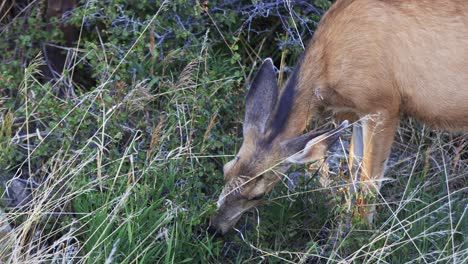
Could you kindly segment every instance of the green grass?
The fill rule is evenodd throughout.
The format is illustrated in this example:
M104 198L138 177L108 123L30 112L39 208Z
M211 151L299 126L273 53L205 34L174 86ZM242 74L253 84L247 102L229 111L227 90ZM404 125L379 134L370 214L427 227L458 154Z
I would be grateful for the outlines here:
M2 240L11 244L2 250L2 259L8 262L45 262L55 259L74 259L79 263L137 263L187 263L228 261L233 263L254 262L282 263L315 261L332 263L341 261L363 263L385 262L392 263L416 262L421 263L447 262L462 263L468 255L466 241L467 227L466 222L466 176L463 168L458 172L447 175L439 166L450 166L447 161L436 164L424 164L447 154L430 153L415 156L408 150L409 156L401 156L401 163L392 167L389 175L395 180L384 185L381 196L376 201L380 203L375 229L367 230L355 222L345 237L332 238L337 233L344 206L339 194L331 194L332 187L323 190L316 181L301 186L292 194L282 183L270 196L265 205L244 217L238 225L238 230L221 239L210 236L207 232L206 220L214 210L214 203L222 185L220 165L234 152L240 139L226 135L229 146L216 155L206 150L211 131L198 131L213 115L196 105L183 105L188 96L198 98L204 96L195 90L181 88L172 93L166 102L173 104L173 112L166 117L163 125L155 124L150 130L160 129L158 142L148 154L151 135L141 131L122 132L120 112L110 106L102 105L101 116L91 113L85 105L80 106L86 111L77 111L71 106L49 132L51 136L67 120L78 122L75 133L79 133L89 119L97 120L98 127L89 138L75 145L70 142L68 148L61 144L39 171L48 175L35 192L32 206L26 210L9 210L6 216L14 231ZM23 163L33 165L40 157L39 147L50 139L47 135L40 138ZM78 100L85 103L104 91L83 93ZM217 131L219 137L224 136L222 127L214 124L212 131ZM450 149L451 143L439 143L445 149ZM197 85L203 86L203 80L193 79ZM38 105L46 101L46 93ZM67 255L66 250L75 250ZM25 120L33 118L25 115Z
M0 227L7 224L13 230L0 239L0 263L53 263L70 261L74 263L407 263L464 263L468 262L467 167L466 138L431 132L411 120L405 120L396 138L393 162L386 175L390 180L385 183L376 199L378 213L374 227L370 229L353 216L350 227L346 229L346 191L341 190L349 174L345 168L333 169L337 174L329 187L321 188L317 177L301 181L294 191L288 190L286 178L267 198L264 205L244 215L234 231L222 238L208 234L208 218L215 210L215 202L223 186L222 167L236 152L242 141L240 137L245 89L244 76L251 76L264 49L262 45L249 44L241 38L215 40L212 32L206 31L203 38L183 50L175 46L163 59L152 64L141 56L147 43L142 40L150 29L142 28L124 52L125 60L108 49L113 45L87 42L84 46L96 48L69 55L78 61L77 72L87 62L100 67L92 73L97 85L91 87L67 86L62 83L45 83L39 79L41 55L22 72L15 71L14 76L21 76L13 87L9 86L15 79L9 77L1 98L0 163L8 180L19 177L36 181L40 185L33 193L33 199L26 208L6 208L0 219ZM131 75L128 67L143 60L139 74ZM71 78L72 71L65 71L62 78ZM304 173L305 167L294 167L294 171ZM151 69L155 74L143 75Z

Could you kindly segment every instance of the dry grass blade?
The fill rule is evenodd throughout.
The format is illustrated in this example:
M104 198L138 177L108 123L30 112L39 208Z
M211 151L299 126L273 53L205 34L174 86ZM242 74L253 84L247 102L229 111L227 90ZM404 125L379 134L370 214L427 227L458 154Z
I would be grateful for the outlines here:
M164 133L163 128L165 124L165 117L161 115L158 123L151 136L150 145L148 150L147 151L147 160L148 162L156 148L159 144L162 138L162 134Z
M179 90L179 89L195 87L197 83L196 82L193 77L194 72L198 69L200 62L203 62L199 59L196 59L191 61L184 67L177 81L174 86L174 89Z

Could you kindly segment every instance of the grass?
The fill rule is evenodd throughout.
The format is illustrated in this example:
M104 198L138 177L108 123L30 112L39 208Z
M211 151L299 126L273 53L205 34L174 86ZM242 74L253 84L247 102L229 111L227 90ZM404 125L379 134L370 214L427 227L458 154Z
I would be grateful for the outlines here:
M214 237L207 232L207 219L215 211L215 203L223 184L221 166L230 159L239 147L244 93L243 75L248 76L255 71L232 59L232 54L221 54L211 45L208 31L203 40L189 49L190 53L174 51L152 68L158 75L149 79L117 80L111 78L116 75L124 76L127 72L122 70L126 57L134 54L141 39L150 29L146 26L113 69L104 46L94 52L105 71L93 89L77 89L65 97L58 96L56 90L65 89L61 83L45 84L38 79L41 57L31 62L24 72L17 99L2 95L1 114L0 153L5 169L6 187L17 177L38 182L28 206L7 208L5 214L0 210L0 228L4 225L13 230L0 237L0 262L11 263L225 263L464 263L468 262L467 169L466 136L454 136L429 131L426 127L407 119L398 132L390 166L386 175L390 180L385 182L376 199L378 214L373 229L363 225L356 216L356 207L347 210L345 188L348 175L344 159L341 167L333 169L332 186L321 187L315 172L303 167L295 167L299 180L294 189L289 188L287 179L278 185L262 206L242 218L235 231L222 238ZM251 54L248 65L254 65L262 45L255 47L240 43L236 50ZM79 66L92 52L73 53ZM348 230L342 226L348 215L354 216ZM69 78L72 71L63 72L63 79ZM15 101L14 107L3 107L11 101ZM230 45L229 52L236 52Z

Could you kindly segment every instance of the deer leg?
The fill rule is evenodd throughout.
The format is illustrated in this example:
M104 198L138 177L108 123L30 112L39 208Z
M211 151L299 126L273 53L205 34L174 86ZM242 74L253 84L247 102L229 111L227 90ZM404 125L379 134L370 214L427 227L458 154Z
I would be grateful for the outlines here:
M350 143L349 155L348 157L349 171L351 172L351 176L350 193L354 194L358 189L356 185L359 180L359 172L361 167L363 154L364 150L363 137L363 131L361 126L360 121L356 121L353 125L353 131Z
M375 210L375 205L367 205L365 197L373 192L378 192L381 186L381 182L394 138L399 119L398 115L392 115L380 112L362 120L362 136L363 142L362 165L359 179L360 183L361 193L364 199L359 199L357 204L361 203L362 207L361 214L367 222L368 224L372 224Z
M353 213L353 209L356 204L356 193L359 189L359 174L362 162L362 158L364 150L363 137L362 127L359 120L355 120L353 124L353 131L352 136L350 142L348 156L348 169L350 173L350 177L348 193L346 201L346 213L344 217L344 224L341 220L338 225L338 229L341 236L345 235L350 230Z
M353 179L357 179L357 177L361 163L363 150L362 127L358 115L352 112L346 112L340 113L335 114L335 119L342 121L347 120L353 123L353 131L352 136L350 142L348 156L348 168L351 173L351 182L350 193L353 194L357 190L356 181ZM353 204L348 204L351 206ZM350 206L348 209L351 209Z

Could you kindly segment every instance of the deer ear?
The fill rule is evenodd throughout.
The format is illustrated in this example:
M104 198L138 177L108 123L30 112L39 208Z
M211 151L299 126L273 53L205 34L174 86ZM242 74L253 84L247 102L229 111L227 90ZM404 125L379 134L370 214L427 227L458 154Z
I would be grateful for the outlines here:
M258 72L251 83L246 100L245 118L243 127L244 136L249 129L253 128L263 135L265 132L265 128L269 118L275 107L278 96L278 91L276 75L273 62L270 58L266 58L262 64Z
M316 131L308 133L299 137L282 143L283 149L288 157L287 161L291 163L303 164L305 163L323 159L328 148L337 140L344 130L348 125L348 121L344 121L335 129L327 131Z

